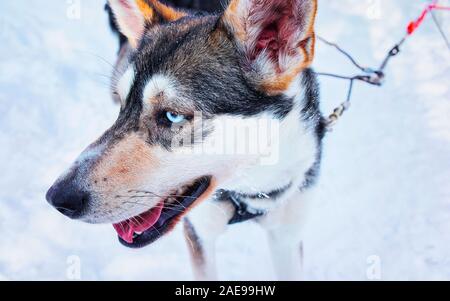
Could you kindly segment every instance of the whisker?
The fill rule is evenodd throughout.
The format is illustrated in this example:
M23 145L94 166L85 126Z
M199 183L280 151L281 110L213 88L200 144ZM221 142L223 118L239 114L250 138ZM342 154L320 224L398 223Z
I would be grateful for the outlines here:
M180 212L184 212L188 208L184 206L176 204L175 205L171 204L166 204L168 205L164 205L164 207L165 209L176 210ZM143 203L137 201L135 202L124 202L124 204L129 204L142 206L151 209L156 207ZM181 207L182 209L179 208ZM125 208L124 211L126 210Z
M179 201L175 199L173 200L177 203L171 204L170 203L164 204L165 209L166 208L171 208L180 207L184 209L188 209L188 207L187 207ZM133 199L138 199L137 201L126 201L123 203L127 204L138 205L143 206L150 209L155 207L156 206L152 206L139 201L139 200L137 197ZM207 204L215 207L220 210L222 214L227 215L227 213L222 207L217 204L216 204L213 202L208 202ZM141 199L148 199L146 196L139 198ZM181 213L181 209L179 209L180 211ZM192 198L196 199L193 197L192 197Z
M174 204L177 206L180 206L184 208L185 209L186 209L188 208L179 201L175 199L175 202L179 203L177 204L179 205Z
M93 52L85 50L77 50L78 52L88 54L95 57L96 58L105 63L114 70L115 66L110 62L106 59L99 55Z
M154 226L152 226L152 229L156 230L158 232L159 236L162 236L162 233Z
M172 198L186 198L195 199L197 198L192 196L186 195L171 195L163 196L157 195L153 196L145 195L128 195L130 196L122 195L116 195L116 198L127 198L131 199L142 198L158 198L163 199Z

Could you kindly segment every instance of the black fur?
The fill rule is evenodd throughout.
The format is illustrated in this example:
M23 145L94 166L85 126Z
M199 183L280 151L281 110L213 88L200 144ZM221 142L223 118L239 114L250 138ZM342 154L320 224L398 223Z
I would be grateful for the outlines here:
M321 164L323 139L325 135L326 131L325 119L323 117L320 111L320 89L316 74L312 69L305 69L303 73L302 85L305 92L303 102L304 106L302 109L300 118L304 121L315 131L317 140L318 150L316 156L316 160L313 166L309 169L305 175L305 180L300 187L300 190L304 190L314 185L318 178Z
M192 10L203 11L210 13L217 13L223 10L224 6L223 4L224 4L229 1L211 0L164 0L161 2L171 5L175 7L183 8Z

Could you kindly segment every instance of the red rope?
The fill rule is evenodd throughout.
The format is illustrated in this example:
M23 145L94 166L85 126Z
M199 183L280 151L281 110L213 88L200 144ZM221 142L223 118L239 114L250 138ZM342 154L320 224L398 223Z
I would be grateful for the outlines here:
M407 34L409 35L413 34L418 27L422 24L427 14L434 10L450 10L450 7L443 6L439 6L436 1L432 1L434 2L430 4L426 6L426 7L422 12L418 19L414 21L410 22L407 28Z

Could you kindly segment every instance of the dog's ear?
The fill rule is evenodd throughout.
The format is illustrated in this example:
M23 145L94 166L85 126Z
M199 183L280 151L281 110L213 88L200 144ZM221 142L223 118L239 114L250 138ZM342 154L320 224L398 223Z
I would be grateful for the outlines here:
M232 0L221 19L222 23L228 32L233 36L239 50L244 58L243 67L246 72L250 72L249 76L257 85L259 89L271 95L279 94L285 91L301 71L309 66L313 60L315 40L314 25L317 8L317 0Z
M121 33L127 37L132 47L136 48L147 26L150 26L162 22L173 22L187 15L185 12L179 11L156 0L108 0L110 6L113 12Z

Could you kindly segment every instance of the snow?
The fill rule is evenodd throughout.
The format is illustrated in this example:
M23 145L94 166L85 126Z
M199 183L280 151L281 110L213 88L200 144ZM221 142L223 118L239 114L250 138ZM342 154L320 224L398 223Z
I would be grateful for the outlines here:
M17 0L0 2L0 104L0 235L0 280L72 280L73 258L78 259L82 280L192 280L187 248L179 229L153 246L140 250L127 250L120 245L111 225L95 226L70 221L48 206L44 197L47 188L81 151L114 121L118 110L109 98L108 79L116 50L116 40L109 31L102 1ZM325 141L324 159L317 199L312 206L304 237L305 259L305 279L310 280L418 280L423 279L450 280L450 98L449 83L450 75L449 52L431 20L427 19L389 66L386 86L378 88L360 84L355 85L352 107ZM320 1L317 32L321 35L340 44L369 66L378 65L385 52L404 34L404 25L417 15L425 2L404 0L334 1ZM263 231L253 223L232 226L218 244L218 262L221 280L275 280ZM316 70L351 74L354 70L345 60L330 48L318 42ZM321 78L323 110L328 112L345 98L347 84L338 80ZM447 25L449 16L441 14L442 21ZM77 16L78 3L81 15Z

